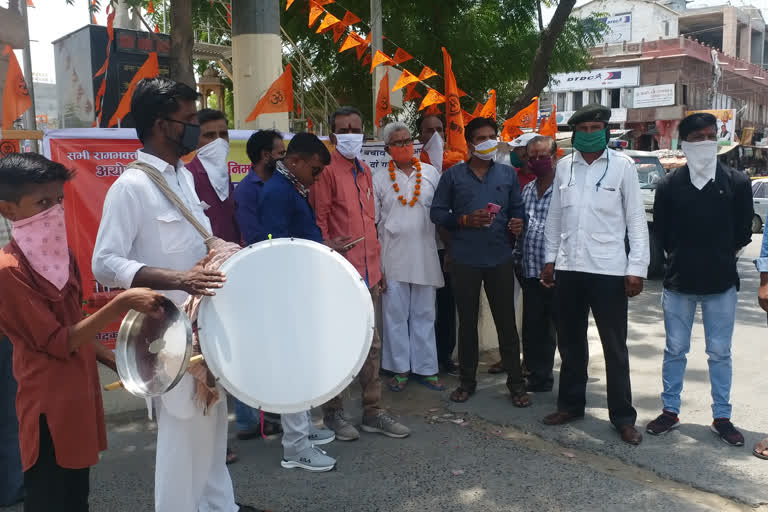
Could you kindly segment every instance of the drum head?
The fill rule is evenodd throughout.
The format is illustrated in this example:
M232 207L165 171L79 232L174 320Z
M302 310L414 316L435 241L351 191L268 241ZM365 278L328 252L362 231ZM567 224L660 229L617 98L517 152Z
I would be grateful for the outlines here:
M279 239L261 242L242 250L229 259L220 269L228 277L225 285L215 295L202 300L198 316L198 332L201 348L207 365L227 391L244 403L268 412L289 413L304 411L324 403L345 389L360 370L370 349L374 326L374 312L371 297L366 285L355 268L339 254L320 244L306 240Z
M163 303L163 314L159 316L149 316L132 310L126 316L121 325L116 343L115 354L117 369L124 388L131 393L140 397L152 397L161 395L174 387L186 371L192 351L192 328L188 317L177 308L174 303L167 299Z

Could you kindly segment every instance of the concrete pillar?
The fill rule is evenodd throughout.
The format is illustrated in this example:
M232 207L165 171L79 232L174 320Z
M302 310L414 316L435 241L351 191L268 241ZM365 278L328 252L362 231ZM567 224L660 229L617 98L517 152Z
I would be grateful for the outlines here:
M738 57L737 52L738 23L737 18L737 10L733 7L727 7L723 9L723 47L722 49L725 54L734 57Z
M763 63L763 53L765 41L765 34L764 30L757 32L753 32L752 36L751 53L751 57L750 61L754 64L762 67Z
M280 30L280 12L278 0L232 0L232 32L235 129L275 129L288 132L289 126L288 113L262 114L256 120L246 124L245 120L270 86L283 73Z
M746 62L751 62L751 58L752 40L751 41L752 32L750 24L746 24L741 26L739 32L740 42L739 46L740 52L739 58Z

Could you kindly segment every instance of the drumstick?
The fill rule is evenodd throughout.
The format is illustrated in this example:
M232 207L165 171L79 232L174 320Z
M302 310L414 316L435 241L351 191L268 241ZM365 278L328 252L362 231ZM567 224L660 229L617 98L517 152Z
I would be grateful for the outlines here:
M120 389L124 386L121 381L116 381L104 386L103 390L107 391L112 391ZM202 354L200 354L191 357L189 361L189 365L197 364L203 362L204 358Z

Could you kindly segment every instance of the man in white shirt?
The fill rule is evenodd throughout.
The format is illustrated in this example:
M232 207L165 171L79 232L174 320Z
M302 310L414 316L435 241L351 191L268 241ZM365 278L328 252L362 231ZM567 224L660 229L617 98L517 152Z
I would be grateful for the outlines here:
M382 138L391 157L388 172L378 172L373 179L376 222L382 250L381 259L384 274L387 279L387 288L382 298L384 340L382 350L382 368L395 374L390 383L390 390L398 392L403 390L412 374L428 387L438 391L445 390L438 377L437 348L435 338L436 289L444 285L437 249L435 227L429 217L432 199L441 175L434 167L415 158L412 138L407 125L395 121L384 128Z
M632 405L629 360L626 342L628 299L641 293L649 262L649 241L645 214L635 163L626 155L608 148L610 109L600 105L587 105L575 113L568 122L573 128L574 154L560 160L557 166L550 209L545 230L545 266L540 277L546 287L557 286L557 297L559 346L562 360L557 411L543 419L546 425L560 425L584 416L588 361L587 329L590 308L598 328L606 362L608 406L610 420L626 443L638 445L643 437L635 428L636 412ZM626 251L624 234L628 235L630 251Z
M204 269L199 263L206 255L207 249L202 237L141 169L128 168L112 186L106 197L92 262L94 276L102 284L115 288L147 287L161 291L178 306L190 295L213 295L212 289L221 287L225 279L221 273ZM231 479L225 463L228 420L225 393L205 411L195 401L196 382L189 373L185 375L174 389L154 400L158 425L155 482L155 511L160 512L244 512L256 509L235 504ZM203 226L210 230L210 223L195 192L193 178L179 158L196 148L200 131L195 102L199 95L191 87L165 79L152 79L139 82L132 98L131 108L138 136L144 145L136 160L157 170L165 179L168 185Z

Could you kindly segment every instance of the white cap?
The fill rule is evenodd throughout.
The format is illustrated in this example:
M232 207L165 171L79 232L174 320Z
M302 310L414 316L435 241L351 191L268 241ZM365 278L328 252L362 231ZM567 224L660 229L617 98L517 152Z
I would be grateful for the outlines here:
M528 143L535 137L539 136L541 134L534 132L530 132L522 135L512 141L510 145L513 149L520 147L526 147Z

